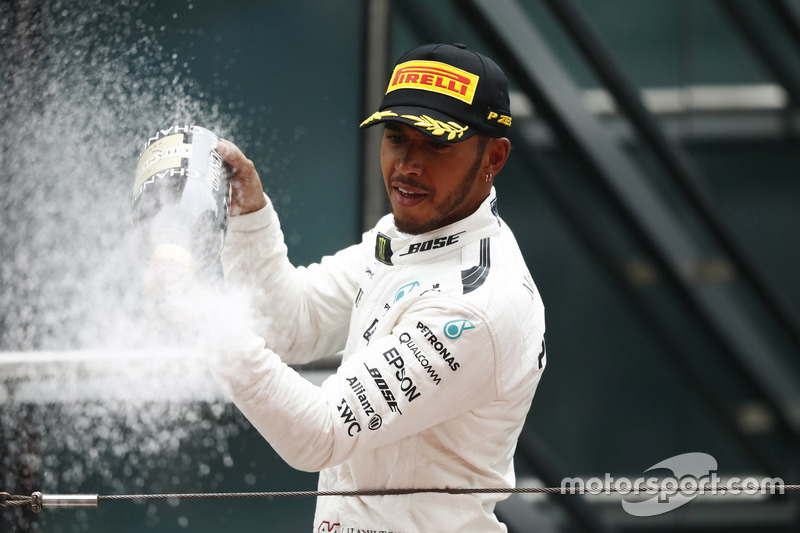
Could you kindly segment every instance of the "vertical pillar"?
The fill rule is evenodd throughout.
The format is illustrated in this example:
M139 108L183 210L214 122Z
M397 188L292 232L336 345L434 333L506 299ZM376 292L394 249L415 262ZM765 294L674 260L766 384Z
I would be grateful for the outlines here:
M362 109L362 119L376 111L385 91L389 69L389 51L390 0L365 0L363 60ZM382 128L368 128L362 132L362 166L360 191L362 200L361 223L362 231L371 228L377 220L388 212L388 204L380 166L379 153L382 134Z

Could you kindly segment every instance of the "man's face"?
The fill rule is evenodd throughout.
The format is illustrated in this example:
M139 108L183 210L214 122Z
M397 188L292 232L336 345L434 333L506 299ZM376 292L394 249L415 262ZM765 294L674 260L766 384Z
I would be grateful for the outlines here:
M491 185L483 180L480 173L484 153L478 153L479 147L478 135L457 143L447 144L402 123L390 122L385 125L381 148L381 165L385 184L397 228L404 233L419 234L443 227L471 215L488 195Z

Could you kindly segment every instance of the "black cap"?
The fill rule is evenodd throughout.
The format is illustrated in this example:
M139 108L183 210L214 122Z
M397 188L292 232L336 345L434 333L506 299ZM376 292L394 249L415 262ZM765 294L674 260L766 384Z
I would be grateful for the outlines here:
M503 137L511 123L507 78L497 64L486 56L466 49L465 45L428 44L410 50L397 61L379 110L361 123L360 127L364 128L389 121L399 121L414 127L426 134L440 139L444 142L457 142L465 140L479 132L494 137Z

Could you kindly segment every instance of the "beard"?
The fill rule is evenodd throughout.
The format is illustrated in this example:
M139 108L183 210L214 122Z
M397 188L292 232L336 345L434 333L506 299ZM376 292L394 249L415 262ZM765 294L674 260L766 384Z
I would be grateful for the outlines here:
M478 181L476 177L482 162L483 150L480 150L472 166L459 181L457 186L446 196L434 204L435 213L428 221L418 222L412 220L399 218L393 211L395 226L402 233L417 235L431 231L457 221L448 219L455 210L468 198ZM405 180L412 186L417 185L411 180Z

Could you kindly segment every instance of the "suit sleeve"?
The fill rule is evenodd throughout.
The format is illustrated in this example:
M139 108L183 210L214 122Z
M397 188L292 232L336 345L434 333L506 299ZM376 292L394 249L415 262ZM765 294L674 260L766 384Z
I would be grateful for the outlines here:
M214 376L245 415L287 463L301 470L315 471L341 463L362 452L402 439L495 399L497 395L496 367L497 341L492 326L480 313L462 302L426 300L409 308L395 325L391 334L373 341L364 349L351 355L320 387L314 386L286 365L258 339L250 339L219 359L226 364L211 366Z
M358 269L353 266L362 264L360 246L352 246L307 267L294 267L290 262L277 215L268 199L268 205L260 211L230 219L222 261L226 284L236 288L244 288L250 292L255 315L256 333L265 339L269 347L282 355L284 361L295 364L303 363L334 354L343 348L346 338L353 298L356 293Z

